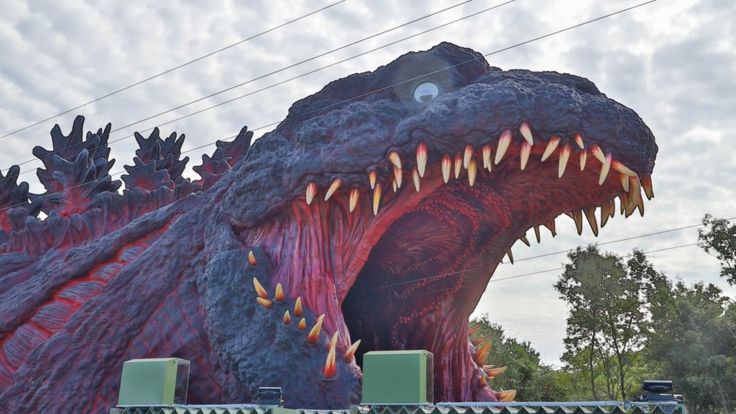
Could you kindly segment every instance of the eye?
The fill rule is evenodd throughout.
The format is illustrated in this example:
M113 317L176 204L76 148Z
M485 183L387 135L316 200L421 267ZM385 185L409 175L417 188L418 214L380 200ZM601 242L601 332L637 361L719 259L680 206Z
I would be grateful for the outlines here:
M417 86L414 91L414 98L417 102L421 103L425 103L430 101L437 97L439 93L439 89L437 85L433 83L429 82L424 82Z

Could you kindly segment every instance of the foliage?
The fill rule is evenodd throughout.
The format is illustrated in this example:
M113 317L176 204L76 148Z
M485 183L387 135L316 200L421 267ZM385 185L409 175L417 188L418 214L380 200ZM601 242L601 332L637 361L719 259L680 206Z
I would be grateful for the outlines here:
M580 357L584 357L592 398L599 399L602 395L609 399L626 399L637 386L630 381L629 371L640 354L636 352L643 345L648 327L646 309L647 277L653 272L642 253L636 253L626 264L621 257L611 254L601 254L594 245L584 249L580 248L568 255L571 262L565 266L565 270L555 286L561 298L569 304L570 312L567 322L566 351L561 359L571 368L580 368L584 365ZM601 388L595 379L601 374L605 384Z
M725 278L732 285L736 285L736 224L729 225L729 220L713 218L711 215L706 215L703 219L702 223L705 228L698 231L699 245L709 253L712 251L716 252L716 256L721 262L721 271L720 275Z
M475 331L473 338L489 341L492 345L484 364L498 367L507 366L505 373L492 379L491 386L495 389L517 389L517 401L558 401L565 398L565 392L559 384L556 377L557 372L550 367L541 363L539 353L532 348L529 342L519 340L506 336L503 328L499 325L491 323L487 314L470 322Z
M660 363L660 373L663 377L672 378L677 390L684 395L690 412L705 413L732 413L736 406L736 311L736 305L722 294L721 290L714 285L698 283L690 288L680 281L673 285L668 284L665 288L667 293L658 296L659 302L653 303L653 327L648 340L647 354L650 359Z
M565 366L558 369L542 364L538 354L528 343L507 336L501 326L490 323L488 314L474 320L475 338L490 338L493 346L486 359L486 364L509 367L505 374L493 379L492 386L496 389L518 389L517 400L536 401L564 401L612 399L637 399L641 381L645 379L673 379L676 392L683 394L689 412L701 414L733 414L736 410L736 304L716 286L700 282L690 286L680 281L673 281L653 267L643 252L635 250L627 258L600 252L593 245L569 253L570 260L555 286L560 295L570 306L565 343L566 351L561 358ZM700 231L700 245L708 251L715 251L722 262L722 275L732 284L736 284L736 226L729 226L727 221L705 216L706 231Z

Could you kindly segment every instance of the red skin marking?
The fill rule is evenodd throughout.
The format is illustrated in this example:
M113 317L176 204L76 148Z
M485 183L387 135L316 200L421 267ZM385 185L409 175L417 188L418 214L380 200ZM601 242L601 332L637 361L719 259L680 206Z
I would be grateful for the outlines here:
M121 265L115 275L124 268L128 261L123 260L122 256L129 250L140 247L138 255L142 254L149 245L151 241L155 239L168 228L168 225L142 239L138 240L122 247L113 258L107 261L96 265L82 277L71 279L56 289L48 300L39 305L37 309L41 309L46 306L56 303L63 303L71 305L71 312L63 316L63 326L68 322L81 307L84 304L61 296L66 292L83 283L93 281L101 284L103 288L107 285L108 281L115 277L107 279L97 276L97 273L101 271L108 265L112 263L117 263ZM14 366L7 360L4 347L7 341L14 337L18 329L22 326L26 324L43 333L46 339L50 338L60 330L44 329L34 317L37 313L36 311L29 319L23 322L16 327L13 332L0 339L0 364L13 374L20 366ZM23 350L25 355L30 355L34 349ZM85 297L83 301L88 301L92 297ZM12 384L12 377L8 382Z

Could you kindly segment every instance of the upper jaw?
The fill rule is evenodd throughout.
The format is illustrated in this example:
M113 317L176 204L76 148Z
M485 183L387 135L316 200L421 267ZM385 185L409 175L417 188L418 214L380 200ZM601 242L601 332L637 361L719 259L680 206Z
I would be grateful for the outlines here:
M403 120L394 131L392 145L404 150L405 155L411 156L413 147L424 141L432 152L453 154L463 151L468 144L477 148L486 144L497 146L502 133L507 130L511 132L516 143L525 139L518 128L526 122L532 132L535 145L558 136L561 140L560 147L569 144L573 150L583 149L576 144L576 137L580 136L588 149L596 145L641 176L651 175L657 150L652 133L634 111L599 93L589 81L575 76L555 73L539 73L517 70L508 72L494 71L477 82L439 97L428 105L425 110Z

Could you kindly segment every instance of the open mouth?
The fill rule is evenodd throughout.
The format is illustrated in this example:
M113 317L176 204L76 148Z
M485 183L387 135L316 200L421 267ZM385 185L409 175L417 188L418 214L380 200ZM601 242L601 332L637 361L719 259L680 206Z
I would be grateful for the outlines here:
M277 268L272 284L281 283L318 318L328 345L336 349L327 358L323 374L327 378L336 374L334 353L345 356L337 362L361 366L363 353L374 350L425 349L435 354L435 399L449 401L492 401L513 399L513 393L492 391L489 373L483 370L483 354L468 339L468 319L498 265L517 241L528 243L530 229L539 241L541 229L555 234L555 219L564 213L573 219L580 234L585 220L595 233L619 210L625 216L644 209L642 189L647 197L652 198L650 171L636 171L628 167L625 157L615 156L602 145L579 134L555 135L535 130L526 122L495 134L478 132L462 136L426 137L411 148L389 150L385 163L369 169L368 178L334 178L321 192L315 181L306 182L305 198L293 201L291 209L264 234L278 234L277 238L262 237L257 244L276 247L270 251Z

